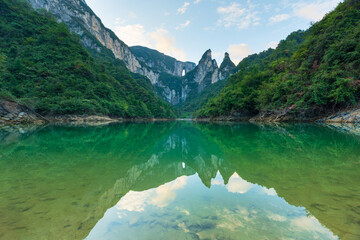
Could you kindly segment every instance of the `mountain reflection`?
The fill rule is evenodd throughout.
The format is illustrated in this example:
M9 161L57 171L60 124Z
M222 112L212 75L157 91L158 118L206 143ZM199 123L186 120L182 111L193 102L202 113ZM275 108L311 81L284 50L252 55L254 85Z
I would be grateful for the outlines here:
M228 124L221 125L168 122L164 123L113 124L106 126L50 126L30 131L13 139L9 134L3 134L7 140L0 143L0 216L0 238L9 239L84 239L107 222L107 214L113 214L127 221L135 221L151 205L149 219L155 220L157 216L168 216L167 220L183 214L184 224L178 223L175 228L190 234L195 238L206 238L211 231L196 236L204 227L195 224L199 219L189 217L191 212L176 205L178 192L183 192L181 196L187 196L183 201L189 204L200 188L212 192L217 188L226 190L223 196L251 194L259 202L256 194L264 194L274 202L282 201L295 209L305 208L312 216L295 215L299 218L290 218L286 214L281 215L274 210L263 215L252 213L250 202L244 200L245 209L236 207L238 200L233 199L234 208L223 205L226 214L215 214L219 209L212 209L216 218L206 223L235 229L239 227L239 218L257 222L253 215L273 222L288 223L301 228L317 228L311 230L329 237L337 236L341 239L360 239L360 188L359 184L360 141L358 137L316 125L280 125ZM220 201L201 199L205 202L193 202L195 208L203 209L207 201L214 201L211 206L222 206ZM196 187L193 194L188 186L200 179L203 185ZM175 209L156 214L155 209L168 209L172 205ZM322 225L329 229L325 233ZM115 208L115 213L110 210Z

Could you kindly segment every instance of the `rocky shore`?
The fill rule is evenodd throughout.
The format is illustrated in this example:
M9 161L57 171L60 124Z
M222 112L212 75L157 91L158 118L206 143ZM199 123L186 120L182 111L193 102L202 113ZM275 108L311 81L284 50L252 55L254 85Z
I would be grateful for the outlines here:
M349 123L360 124L360 105L354 108L344 110L329 114L325 110L315 109L302 112L292 112L291 109L286 109L274 112L265 112L254 116L248 113L240 113L229 116L222 116L214 118L199 118L194 120L201 122L243 122L247 121L254 122L307 122L330 123ZM167 121L175 119L136 118L132 119L120 118L112 118L107 116L89 115L73 115L51 116L42 116L33 111L27 106L8 100L0 100L0 125L33 124L42 124L50 122L90 124L102 124L106 123L130 121L134 122L149 121Z
M36 123L46 123L47 121L45 118L38 114L33 111L26 106L12 101L4 100L0 100L0 124L15 124Z
M165 119L143 118L112 118L107 116L91 115L71 115L49 116L42 116L32 110L28 107L24 105L17 103L13 101L5 100L0 100L0 125L11 125L34 124L57 123L72 123L76 124L97 125L105 124L115 122L137 122L160 121L168 121L174 119Z
M201 122L208 121L212 122L229 121L235 122L239 121L262 122L276 123L281 122L308 122L331 123L349 123L360 124L360 104L359 106L349 109L338 111L334 113L330 113L325 109L312 109L304 111L299 111L295 112L288 108L277 111L267 112L263 112L254 116L248 113L237 113L230 116L222 116L211 118L198 118L195 120Z

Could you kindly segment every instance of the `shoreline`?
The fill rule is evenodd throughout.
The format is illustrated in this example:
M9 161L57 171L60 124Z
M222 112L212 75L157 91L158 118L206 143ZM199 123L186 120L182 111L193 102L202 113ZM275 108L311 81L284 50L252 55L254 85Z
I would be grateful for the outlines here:
M139 117L135 118L112 117L101 115L75 114L71 115L43 116L33 111L28 107L13 101L4 100L0 100L0 126L9 125L30 124L41 125L49 123L71 123L100 124L118 122L153 122L176 121L212 122L247 122L270 123L345 123L360 124L360 105L352 108L344 109L330 113L326 111L315 111L314 109L306 112L292 112L291 109L284 109L280 111L272 112L263 112L257 115L241 114L235 114L231 116L222 116L210 118L143 118Z

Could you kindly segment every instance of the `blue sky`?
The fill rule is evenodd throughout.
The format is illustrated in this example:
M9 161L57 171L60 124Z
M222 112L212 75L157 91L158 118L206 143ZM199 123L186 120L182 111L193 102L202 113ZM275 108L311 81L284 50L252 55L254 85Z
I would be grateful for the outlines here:
M230 53L230 56L236 64L243 58L252 53L260 52L270 47L275 47L279 41L283 39L292 32L301 29L307 29L311 22L318 21L328 12L334 9L341 0L239 0L235 1L217 0L153 0L149 1L143 0L86 0L88 4L102 20L105 26L113 30L121 40L130 46L139 45L150 47L180 60L185 60L197 63L206 49L212 49L214 57L220 64L226 51Z

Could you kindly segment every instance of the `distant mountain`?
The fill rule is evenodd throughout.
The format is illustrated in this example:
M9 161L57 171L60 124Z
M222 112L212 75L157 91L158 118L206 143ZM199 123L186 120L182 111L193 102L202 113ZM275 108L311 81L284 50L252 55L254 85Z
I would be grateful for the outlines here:
M238 66L239 72L231 77L228 84L217 97L213 99L197 114L201 117L219 117L224 116L238 118L250 118L258 115L254 120L268 121L314 120L338 110L358 106L360 99L360 0L344 0L335 10L328 14L320 21L312 25L308 31L304 32L300 31L292 33L286 40L281 41L277 49L250 56L242 61Z
M100 114L118 117L132 118L141 117L155 117L159 118L174 117L171 107L155 95L154 88L146 77L129 72L123 61L116 59L112 52L97 42L89 35L84 34L80 41L79 35L70 33L68 26L63 23L58 23L51 14L45 11L34 11L27 2L15 0L0 0L0 97L15 100L29 106L37 112L46 115L83 114ZM97 45L95 49L86 50L82 44L87 38ZM82 6L84 1L73 1ZM67 11L73 11L69 4ZM34 1L35 4L43 1Z
M166 55L156 50L151 49L146 47L138 46L134 46L130 48L137 58L144 63L149 67L156 72L161 73L166 73L174 76L181 77L195 68L197 64L190 62L183 62L179 61L172 57Z
M198 64L195 68L182 77L178 77L165 73L160 74L159 80L155 87L159 95L166 99L170 103L177 106L181 109L185 102L192 105L191 101L201 95L202 92L208 87L220 81L224 80L236 71L236 67L231 61L228 53L225 54L225 58L219 70L216 60L212 59L211 50L207 50L203 55ZM221 83L216 86L223 86ZM211 94L211 89L207 91Z

